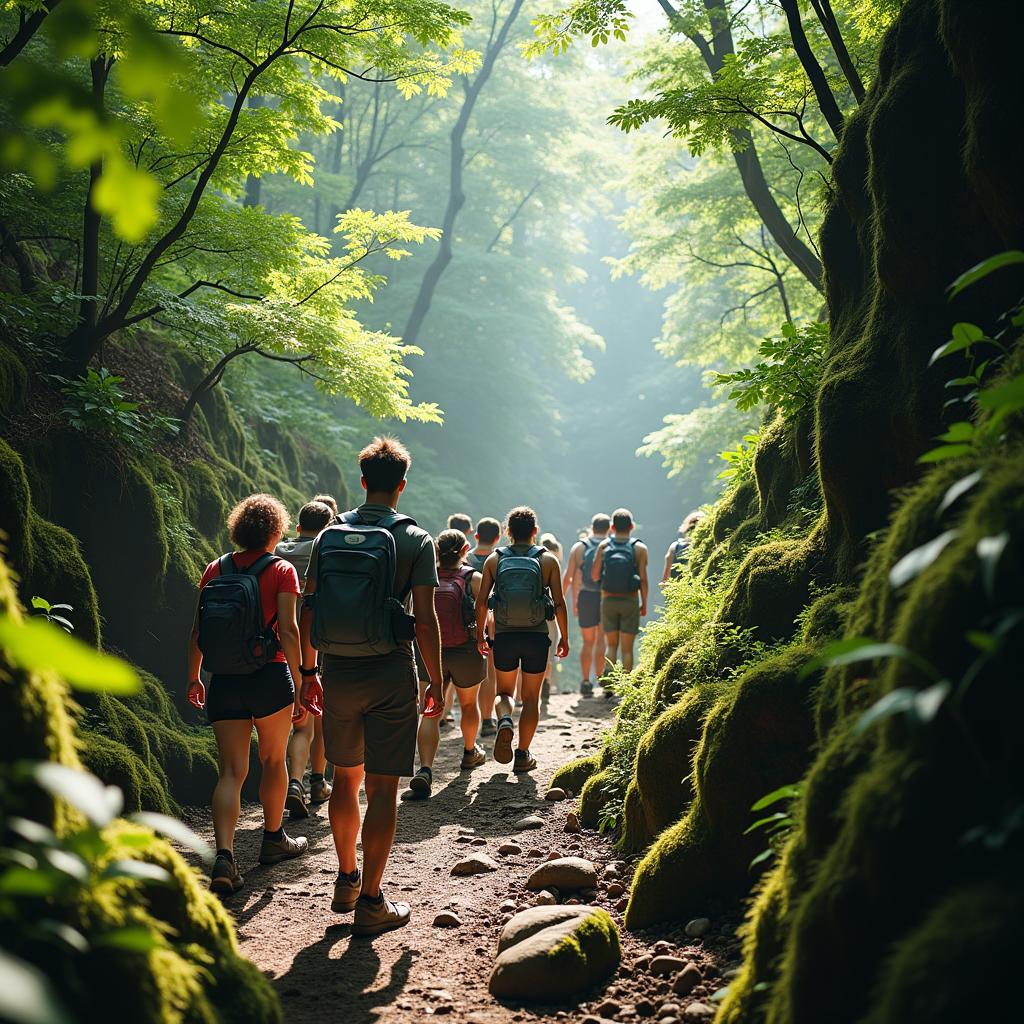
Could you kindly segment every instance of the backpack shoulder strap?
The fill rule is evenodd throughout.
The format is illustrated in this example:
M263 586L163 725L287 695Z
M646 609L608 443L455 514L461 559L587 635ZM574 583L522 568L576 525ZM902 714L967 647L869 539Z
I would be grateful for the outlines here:
M247 569L243 570L243 573L258 577L269 565L275 562L282 561L280 557L268 552L263 555L250 565Z
M384 516L372 525L378 526L391 531L394 527L403 523L407 523L414 526L418 525L412 517L397 512Z
M231 552L223 554L218 561L218 574L221 576L233 574L237 573L237 569Z
M547 553L547 548L540 545L533 545L527 553L528 556L534 558L539 561L541 561L544 554Z

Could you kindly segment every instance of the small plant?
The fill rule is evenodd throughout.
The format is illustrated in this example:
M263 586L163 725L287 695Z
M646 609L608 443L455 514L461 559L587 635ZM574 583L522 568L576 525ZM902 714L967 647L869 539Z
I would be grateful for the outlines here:
M71 380L58 376L53 377L61 386L61 392L69 402L62 411L72 426L79 430L97 433L127 442L137 441L143 433L143 423L138 410L139 404L127 400L121 387L124 378L110 373L105 367L98 370L89 368L84 376Z
M741 441L732 449L728 449L719 453L719 457L727 463L727 468L718 473L717 478L729 481L731 485L735 486L745 481L753 478L754 468L754 458L760 437L760 433L750 433L744 435Z
M778 810L757 820L744 831L745 835L758 830L763 830L767 833L769 845L766 849L753 858L749 866L751 870L770 859L778 853L796 824L789 811L789 805L801 795L801 787L797 784L787 784L765 795L752 805L751 810L755 812L761 811L785 801L787 806L785 810Z
M75 630L72 623L63 613L72 613L74 608L68 604L52 604L44 598L34 595L31 600L31 606L34 614L63 629L70 634Z

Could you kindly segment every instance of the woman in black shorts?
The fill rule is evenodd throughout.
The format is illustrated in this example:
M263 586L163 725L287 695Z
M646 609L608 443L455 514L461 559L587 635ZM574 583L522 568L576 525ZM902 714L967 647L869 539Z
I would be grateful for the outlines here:
M284 833L282 823L288 780L285 762L286 746L293 721L301 722L308 713L299 702L295 680L300 679L300 651L296 604L300 591L298 575L291 563L272 555L290 525L286 508L271 495L257 494L243 500L230 513L227 524L231 541L238 550L207 565L200 582L200 590L225 572L243 573L255 565L263 620L273 632L277 650L262 668L245 674L212 674L207 688L201 680L200 615L198 607L188 650L189 674L188 701L198 708L205 708L217 741L220 772L211 802L217 851L211 879L210 890L226 896L240 890L244 882L234 862L233 841L240 809L241 790L248 771L252 729L255 724L261 765L260 798L264 813L264 833L259 860L270 865L306 853L306 837L291 838Z

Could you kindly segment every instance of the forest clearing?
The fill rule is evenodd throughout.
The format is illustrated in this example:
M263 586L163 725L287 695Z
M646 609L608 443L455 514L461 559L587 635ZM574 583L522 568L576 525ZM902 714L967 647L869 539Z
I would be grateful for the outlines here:
M955 1024L1012 1018L1024 916L1024 773L1017 729L1024 622L1024 215L1020 4L978 0L8 0L0 4L0 883L0 1024L388 1022L437 1016L476 1023L706 1020L729 1024Z

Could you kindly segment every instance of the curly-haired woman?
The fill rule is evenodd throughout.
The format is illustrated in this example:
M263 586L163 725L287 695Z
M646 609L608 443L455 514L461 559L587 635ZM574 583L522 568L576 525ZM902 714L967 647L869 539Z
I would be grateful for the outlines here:
M308 712L300 703L295 681L300 679L300 649L296 607L301 588L295 567L272 553L289 527L289 515L280 501L264 493L245 498L232 509L227 522L229 537L237 550L209 564L201 577L200 592L213 580L230 573L256 575L264 632L270 644L262 667L246 672L213 672L207 689L200 677L204 654L200 648L205 621L200 598L189 646L189 702L205 709L218 743L220 775L211 800L217 849L210 889L225 896L240 890L244 882L234 861L233 842L240 809L241 789L247 774L252 730L255 724L261 765L260 798L264 814L264 832L259 861L269 865L306 853L306 837L291 838L284 833L282 822L287 791L286 746L293 721L302 722ZM232 627L221 627L230 638Z

